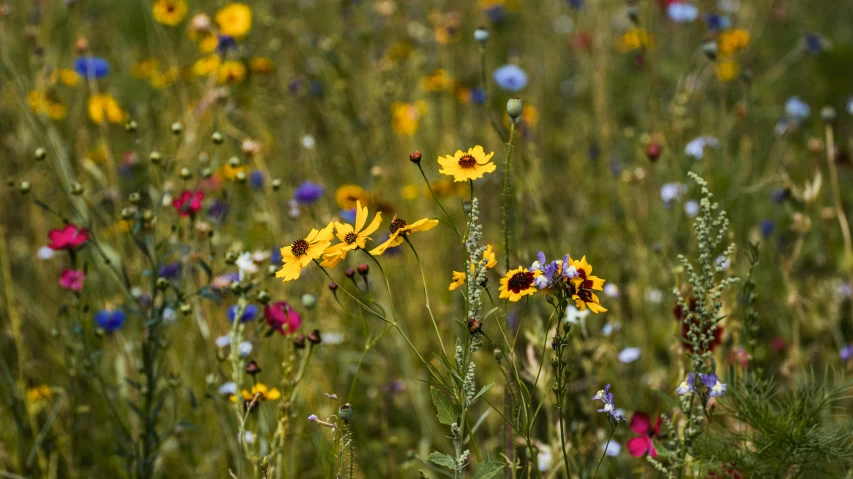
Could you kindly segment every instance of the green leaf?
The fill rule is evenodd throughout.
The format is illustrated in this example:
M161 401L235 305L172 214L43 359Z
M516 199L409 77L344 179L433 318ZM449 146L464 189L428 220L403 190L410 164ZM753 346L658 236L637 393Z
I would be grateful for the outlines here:
M505 466L505 464L498 462L487 462L489 463L480 464L476 467L473 479L489 479L498 474Z
M430 461L436 464L444 466L455 470L456 466L456 462L451 456L441 453L434 451L426 458Z
M472 405L476 400L490 389L496 384L492 383L483 387L474 397L471 402Z
M440 423L446 425L451 425L455 423L457 414L455 406L450 398L435 387L431 387L431 394L433 402L437 409L437 416Z
M673 408L678 408L678 406L676 402L673 398L668 395L657 389L652 389L653 392L660 397L663 401L667 403L667 405Z

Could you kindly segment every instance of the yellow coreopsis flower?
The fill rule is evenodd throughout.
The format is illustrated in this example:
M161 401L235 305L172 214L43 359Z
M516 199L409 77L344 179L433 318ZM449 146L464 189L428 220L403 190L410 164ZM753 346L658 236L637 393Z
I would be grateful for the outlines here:
M420 219L410 225L404 220L395 216L389 228L390 232L389 239L369 252L375 256L383 254L387 249L398 246L404 241L404 238L416 232L426 231L431 229L438 225L438 220Z
M723 82L728 82L737 78L740 72L740 67L735 61L729 60L721 60L715 64L715 72L718 79Z
M135 78L143 79L148 78L158 72L160 62L156 59L150 58L148 59L141 60L134 64L131 71L131 75Z
M251 28L252 24L252 10L248 5L241 3L229 3L217 12L215 16L215 20L219 27L221 33L232 37L239 38L247 34Z
M456 289L461 286L464 285L467 277L466 273L462 272L452 271L452 280L450 284L448 289L451 291L457 290Z
M37 402L48 399L52 396L52 392L49 386L45 385L41 385L39 386L27 389L25 395L28 402L32 403Z
M437 69L431 74L421 78L420 85L423 90L436 92L450 89L453 83L453 80L450 74L444 69Z
M263 383L257 383L252 387L251 391L244 390L240 391L242 396L245 401L249 402L257 398L258 402L270 400L277 400L281 398L281 392L276 388L271 389ZM236 396L232 396L231 400L235 402L237 401Z
M249 68L252 73L265 74L272 73L275 68L275 64L271 59L262 57L256 57L249 60Z
M188 11L188 6L185 0L155 0L152 9L154 20L162 24L170 26L177 26L183 19Z
M509 271L500 281L500 285L499 289L500 293L499 298L506 298L515 303L525 296L534 294L537 289L534 283L535 278L541 274L539 270L529 271L521 265L517 269Z
M616 45L619 50L623 52L628 52L642 48L651 48L654 40L654 37L650 35L642 28L633 28L621 36L618 40Z
M110 94L100 94L89 97L88 108L89 116L92 121L101 125L104 121L117 124L122 124L126 121L127 113L121 108L116 100Z
M575 290L575 294L571 298L575 300L577 309L583 311L588 308L594 313L605 312L608 310L600 305L600 300L591 290L602 290L605 280L592 275L592 266L589 264L584 256L580 261L570 259L572 267L577 271L577 275L569 280Z
M490 161L495 152L485 154L483 147L478 145L468 149L467 153L459 150L452 156L438 157L438 163L444 168L439 170L440 173L454 177L454 182L459 182L481 178L486 173L490 173L496 171L496 165Z
M422 100L414 103L393 102L392 107L392 128L396 135L409 136L415 134L419 125L419 121L427 111L426 105Z
M493 268L498 263L492 246L487 244L486 250L485 248L480 264L484 263L484 267L488 270ZM452 291L463 285L467 277L465 272L452 271L452 281L448 289ZM471 264L469 269L472 275L476 269L476 264Z
M218 46L219 42L217 35L213 34L206 34L199 42L198 46L200 50L204 53L211 53L215 51Z
M342 242L329 247L323 255L324 259L320 266L333 268L342 260L345 258L348 252L358 248L365 249L367 240L370 239L369 235L376 231L380 226L382 219L381 212L377 212L372 222L367 226L368 212L367 207L362 207L360 201L356 204L356 216L355 225L344 223L334 222L337 237Z
M722 32L718 39L718 53L723 56L732 54L748 46L750 39L750 35L748 31L743 29L737 29Z
M359 202L365 204L369 202L370 194L358 185L347 184L349 185L343 185L336 190L336 203L343 209L354 209Z
M192 65L192 73L198 76L207 76L212 74L217 71L221 62L220 56L213 54L215 55L209 55L198 60Z
M59 70L59 81L64 84L71 87L77 86L81 82L82 78L75 70L69 69L64 68Z
M64 119L67 114L67 109L64 104L51 98L42 92L35 90L28 92L27 98L28 103L32 111L39 114L43 114L54 120Z
M302 269L313 261L320 258L329 246L333 236L333 223L331 223L321 230L312 229L306 238L294 241L291 245L281 248L283 267L276 274L276 278L282 278L283 282L293 281L300 277Z
M244 81L246 74L246 67L242 62L236 61L224 61L218 71L217 79L219 83L223 83L238 84Z

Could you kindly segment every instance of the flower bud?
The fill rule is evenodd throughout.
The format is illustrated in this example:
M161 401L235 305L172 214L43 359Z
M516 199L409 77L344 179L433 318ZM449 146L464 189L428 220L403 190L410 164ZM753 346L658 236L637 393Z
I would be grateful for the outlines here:
M214 132L211 137L212 140L214 144L219 145L223 143L224 139L223 135L219 132Z
M268 276L273 277L275 277L278 271L277 266L275 265L269 265L267 268L267 272Z
M308 309L313 309L317 304L317 298L314 294L306 293L301 296L301 301L304 307Z
M70 192L71 194L77 196L82 195L84 191L83 187L79 183L75 182L71 184Z
M204 168L201 174L204 179L207 179L211 177L213 172L212 172L211 168Z
M44 160L46 157L46 150L40 147L35 150L34 155L35 159L38 161Z
M320 333L318 329L314 329L314 330L310 332L307 338L311 343L315 345L320 343L322 339Z
M305 347L305 337L302 333L295 338L293 340L293 344L296 349L304 349Z
M149 160L154 164L160 164L162 160L162 157L160 153L156 151L154 151L149 154Z
M257 300L261 303L264 304L268 304L271 299L270 295L269 294L266 290L260 290L256 295Z
M278 191L280 189L281 185L281 180L276 178L277 179L273 179L271 183L272 188L274 191Z
M238 281L234 281L230 283L230 288L231 292L235 294L239 294L241 293L243 289L243 285Z
M150 210L146 209L143 213L143 219L146 223L151 222L154 218L153 212Z
M31 190L31 186L30 182L26 181L21 181L20 185L19 186L19 191L23 194L28 194Z
M182 133L183 129L183 128L182 124L178 122L174 122L171 126L171 131L174 135L178 135Z
M475 29L474 36L475 40L481 44L487 43L490 34L488 28L481 26Z
M523 108L523 101L519 98L510 98L507 103L507 112L510 118L514 121L522 114Z
M415 164L419 164L420 163L422 158L422 154L418 151L414 151L410 154L409 158L411 162Z
M192 307L190 304L186 303L182 303L179 307L180 312L185 315L188 315L192 313Z
M650 142L646 148L646 155L649 160L653 162L657 161L661 155L662 151L662 146L655 142Z
M345 276L348 278L353 278L355 274L355 271L351 268L349 268L345 270Z
M189 180L192 176L192 172L187 168L182 168L179 173L180 177L185 180Z
M235 178L237 182L242 183L246 183L247 179L246 174L244 171L239 171L236 176Z
M133 218L135 214L135 210L132 208L123 208L121 211L121 218L124 220L129 220Z
M131 193L128 197L129 202L134 205L138 204L141 200L141 195L137 192L133 192L135 193Z
M831 123L835 121L837 114L835 108L831 106L824 106L820 111L821 117L823 121L827 123Z
M716 60L718 53L718 46L716 41L712 40L707 40L701 46L702 50L707 57L711 60Z
M228 161L229 166L233 168L239 167L241 162L239 158L235 156L232 156Z
M338 415L343 422L347 423L351 420L353 411L350 403L347 403L339 407Z
M473 335L481 332L482 326L482 322L475 318L469 318L467 323L468 327L469 334Z
M227 264L231 265L235 263L237 259L237 255L238 254L233 251L229 251L225 253L225 258L226 264Z
M336 283L332 282L330 282L328 286L328 289L334 293L335 293L338 288L338 286Z
M357 269L358 273L362 276L366 276L368 274L369 270L369 265L365 264L358 264Z
M165 277L158 277L155 283L157 288L161 290L165 290L168 289L170 283L169 282Z
M136 122L132 120L128 120L125 124L125 127L124 125L126 131L132 133L136 132L138 128L138 126Z
M261 369L257 363L254 359L252 359L247 362L245 369L246 373L247 373L252 376L254 376L262 371L261 370Z

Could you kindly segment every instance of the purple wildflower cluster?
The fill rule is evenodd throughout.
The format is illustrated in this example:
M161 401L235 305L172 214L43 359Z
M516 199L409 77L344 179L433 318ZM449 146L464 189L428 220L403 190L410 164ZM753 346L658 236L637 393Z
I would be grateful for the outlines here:
M609 392L610 384L607 384L604 389L598 391L592 398L592 400L599 400L603 402L603 407L597 410L599 412L603 412L609 414L613 416L617 416L616 410L615 406L613 402L613 394Z
M544 289L553 286L562 279L571 279L578 275L577 269L570 265L569 255L567 253L562 260L555 260L548 263L545 254L540 251L537 256L539 258L533 263L529 269L530 272L538 271L542 273L534 280L534 284L541 289Z
M699 376L700 381L708 388L709 392L708 397L722 397L726 391L727 385L720 382L718 377L715 373L707 374L708 375L700 373ZM694 383L695 374L691 372L686 380L681 383L676 390L676 394L683 395L691 392L695 392Z

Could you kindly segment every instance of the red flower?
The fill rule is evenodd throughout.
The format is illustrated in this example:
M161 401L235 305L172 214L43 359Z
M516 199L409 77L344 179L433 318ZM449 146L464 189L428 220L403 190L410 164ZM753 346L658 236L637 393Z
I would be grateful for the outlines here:
M265 306L264 312L264 316L267 323L272 329L277 331L283 335L293 334L301 325L302 321L301 315L291 308L287 302L277 302L273 304Z
M59 281L59 285L63 288L78 292L82 290L85 276L82 270L63 269Z
M204 193L200 191L191 192L193 191L183 190L180 196L172 200L172 205L179 214L184 217L194 215L200 211L204 197Z
M54 229L50 231L48 235L51 242L48 247L54 250L67 250L72 251L85 243L88 239L88 231L84 228L79 228L73 224L68 224L61 229Z
M657 454L652 438L660 435L661 416L658 418L653 428L651 427L650 418L645 412L635 412L631 418L630 429L639 435L633 438L627 442L627 446L631 454L636 457L641 457L647 454L654 458Z

